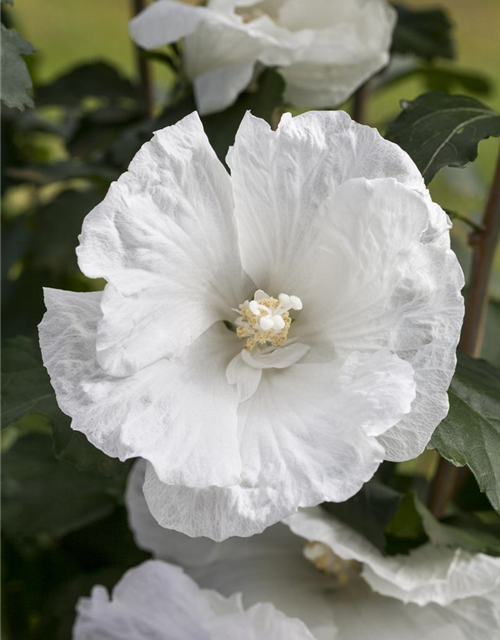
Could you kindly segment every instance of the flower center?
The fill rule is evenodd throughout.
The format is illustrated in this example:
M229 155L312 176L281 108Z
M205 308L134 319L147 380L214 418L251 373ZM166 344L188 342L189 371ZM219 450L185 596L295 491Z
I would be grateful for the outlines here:
M306 544L303 551L304 556L321 572L335 577L337 586L344 586L353 579L360 575L362 567L360 563L354 560L345 560L336 555L328 546L323 543L313 541Z
M302 310L302 303L299 297L282 293L277 299L269 296L264 292L259 290L254 294L254 300L245 302L239 305L239 309L234 311L240 314L236 321L238 338L246 339L245 349L250 352L257 344L262 345L269 344L276 347L283 345L287 339L292 320L289 314L289 310Z

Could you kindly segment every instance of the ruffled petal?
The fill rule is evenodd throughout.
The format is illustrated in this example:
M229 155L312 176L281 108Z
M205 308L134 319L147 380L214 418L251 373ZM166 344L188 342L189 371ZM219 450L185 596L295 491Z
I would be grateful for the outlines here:
M138 567L128 571L114 589L111 599L104 587L94 587L90 599L80 599L77 607L78 615L73 631L73 640L176 640L180 638L188 638L194 640L210 640L210 636L203 623L213 616L212 610L195 583L180 568L158 561L148 561Z
M418 193L391 179L367 181L362 178L348 181L334 189L323 208L324 222L321 250L316 265L315 277L322 285L310 305L314 310L322 303L322 314L302 312L295 330L301 340L307 343L307 333L320 334L334 346L340 358L355 350L389 349L410 363L414 370L417 387L417 398L409 415L398 425L379 439L386 449L386 458L397 461L413 458L422 452L439 422L446 416L448 409L447 391L456 365L455 353L463 318L463 299L460 293L464 281L462 271L455 255L443 239L449 223L445 214L431 202L427 194Z
M252 287L242 271L239 257L230 178L210 146L198 116L195 112L173 126L157 132L151 142L145 144L133 160L128 171L112 184L105 199L85 219L77 253L81 270L90 278L104 277L108 282L102 300L103 317L98 326L97 350L99 364L112 375L121 376L129 375L162 358L178 355L215 321L227 318L232 307L247 296Z
M205 538L192 539L178 532L162 529L150 514L142 492L144 466L142 462L135 466L128 483L126 501L129 519L138 546L165 560L180 563L203 588L216 589L225 596L241 591L244 605L248 607L260 601L270 601L284 613L302 619L318 640L355 640L396 638L403 640L476 640L480 637L489 637L500 625L498 617L498 592L493 591L484 596L467 597L444 607L432 603L425 606L404 603L399 600L373 592L363 580L355 579L346 586L339 587L335 577L319 572L302 554L304 539L334 543L337 554L348 559L356 557L362 562L364 558L372 558L378 552L358 534L343 525L332 534L331 516L324 512L324 527L320 509L304 510L286 519L292 529L297 529L297 536L281 523L269 528L264 533L245 539L231 538L221 543L215 543ZM434 575L431 584L437 583Z
M162 359L128 378L116 378L103 371L96 359L95 344L97 327L102 315L100 307L101 293L76 293L47 289L45 295L47 310L39 329L43 361L49 372L59 405L66 414L72 417L72 428L85 434L89 441L108 455L122 459L140 456L149 460L164 481L192 486L229 485L239 482L241 470L237 433L237 414L238 400L236 389L227 384L225 373L227 365L239 347L233 333L227 330L222 323L216 324L187 349L182 358L171 360Z
M413 603L423 606L433 603L446 607L457 601L477 596L485 596L500 589L500 559L482 554L471 554L461 549L452 549L433 546L429 544L417 548L407 555L385 556L364 537L347 526L319 507L300 511L287 518L286 522L293 532L307 540L321 542L326 545L337 555L346 560L355 560L363 564L362 576L372 589L385 596L397 599L405 603Z
M298 364L283 370L268 369L252 399L239 406L239 434L242 463L242 480L240 485L219 489L211 487L194 491L184 487L173 487L160 482L152 468L148 467L144 490L151 511L161 525L195 536L206 536L219 541L234 535L249 536L278 521L301 506L315 505L323 501L343 501L354 495L376 470L383 458L383 449L371 434L380 432L397 423L402 415L409 410L414 394L411 367L387 351L375 355L352 354L344 364Z
M265 121L247 114L240 125L235 142L227 157L231 172L243 265L257 286L275 296L283 291L300 296L306 309L312 274L311 265L315 263L322 230L322 207L334 187L352 178L363 177L367 179L390 177L413 188L424 190L423 178L409 156L397 146L383 139L376 130L356 124L345 112L309 112L294 118L285 113L277 131L272 131Z
M271 604L257 604L245 611L239 596L227 599L212 591L201 591L194 581L178 567L159 561L148 561L138 567L128 571L114 589L111 599L103 587L95 587L89 599L81 599L78 605L78 614L73 633L74 640L231 640L237 637L241 640L315 640L304 624L298 619L288 618Z
M289 616L300 618L319 640L333 640L337 638L330 600L335 581L330 577L319 573L302 555L303 540L290 532L289 528L280 523L266 529L262 534L243 539L236 537L217 543L206 538L191 538L178 532L161 527L151 515L143 494L145 464L141 460L134 467L129 477L126 495L126 503L129 521L137 545L160 559L180 564L202 588L215 589L226 597L241 591L244 606L249 607L260 602L269 602Z
M388 63L393 29L396 21L396 11L384 0L377 1L356 0L346 3L341 0L334 0L327 3L317 0L305 4L299 0L290 0L281 7L279 19L280 24L292 30L305 29L310 41L288 66L282 67L280 71L286 82L285 100L297 107L304 108L313 106L319 108L331 108L348 99L356 89ZM296 37L304 32L296 31Z

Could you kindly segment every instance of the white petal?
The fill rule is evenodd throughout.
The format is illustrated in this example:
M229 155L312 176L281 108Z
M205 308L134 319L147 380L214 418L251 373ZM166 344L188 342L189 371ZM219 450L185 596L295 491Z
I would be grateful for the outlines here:
M304 357L310 349L308 345L298 343L294 343L275 349L269 353L264 352L260 349L250 352L242 349L241 356L244 362L252 368L260 369L275 368L286 368L296 363Z
M243 61L214 68L196 77L194 81L194 93L199 113L203 115L207 115L221 111L234 103L241 92L249 85L254 73L255 60Z
M188 638L194 640L210 640L210 635L204 628L204 622L213 615L210 607L194 582L180 568L158 561L148 561L126 573L113 591L112 598L108 599L106 591L101 587L94 588L90 599L81 599L78 605L78 615L73 632L73 640L176 640L180 638Z
M306 108L312 105L317 108L332 108L347 100L355 91L361 85L389 63L389 53L380 53L360 62L333 64L318 64L303 62L280 68L279 72L285 80L286 86L284 98L288 104L292 104L298 108Z
M306 310L312 274L311 263L316 261L317 248L321 238L321 208L334 187L352 178L361 177L368 179L391 177L414 188L425 189L421 175L409 156L396 145L384 140L375 129L356 124L344 112L310 112L297 117L283 116L278 131L272 131L265 121L247 114L240 125L234 146L228 154L227 161L231 170L243 265L256 284L274 296L284 291L301 297Z
M203 7L194 7L182 2L170 0L160 0L147 8L129 22L129 29L131 36L140 47L148 50L172 43L177 41L193 32L202 21L209 20L216 20L218 15Z
M216 617L209 621L205 626L215 640L235 640L235 636L240 640L316 640L301 620L289 618L268 603L263 604L259 603L245 611L225 617Z
M332 600L332 608L339 631L338 640L393 640L477 640L478 636L465 635L454 615L445 609L435 605L426 607L403 603L390 598L385 598L370 591L369 587L360 579L344 588L338 590Z
M85 219L77 253L82 271L90 278L104 277L108 282L102 299L103 318L99 325L97 345L99 363L112 375L128 375L162 358L178 354L217 320L227 318L231 308L246 296L251 285L242 272L238 252L230 178L210 146L197 114L191 114L173 126L157 132L151 142L145 144L133 160L128 171L112 184L106 198Z
M126 573L113 591L112 598L108 598L106 590L101 587L95 588L90 599L81 599L78 605L78 614L73 634L74 640L231 640L237 638L243 640L315 640L301 620L288 618L271 604L258 604L245 611L239 597L227 599L212 591L201 591L193 580L178 567L159 561L148 561Z
M423 606L434 603L444 607L461 600L477 596L485 596L500 589L500 559L481 554L474 555L459 549L438 548L429 544L417 548L407 555L385 556L364 537L320 508L314 508L300 511L287 518L286 522L293 532L310 541L322 542L334 551L336 555L347 560L353 559L364 564L362 575L372 589L383 595L398 599L406 603L413 603Z
M95 350L96 330L100 317L100 293L76 293L47 289L45 293L47 311L40 326L40 340L44 364L49 372L59 405L64 412L72 417L72 428L83 432L92 443L109 455L123 459L141 456L151 461L160 477L166 481L184 483L190 486L229 485L239 481L241 466L237 436L237 414L238 398L235 388L227 384L224 371L239 345L233 334L220 323L209 330L184 352L182 357L171 361L163 359L127 378L116 378L103 371L96 360Z
M498 593L491 592L482 597L466 597L445 608L433 603L422 607L382 596L373 592L360 579L340 589L334 579L317 571L302 555L302 537L333 543L338 554L346 558L370 559L379 552L358 534L343 525L337 525L332 536L331 517L324 512L324 527L321 518L314 515L323 513L321 509L308 509L286 519L299 536L293 535L282 523L269 528L264 533L246 539L232 538L218 544L203 538L192 539L179 533L161 528L150 515L142 493L143 472L142 464L135 466L127 487L126 504L137 544L157 557L182 564L188 572L202 587L216 589L226 596L242 591L243 602L247 607L260 601L269 601L285 613L303 620L318 640L382 640L395 638L403 640L475 640L488 637L499 627L498 610ZM335 624L341 627L336 635Z
M383 450L371 433L386 429L397 422L405 411L409 410L412 397L411 370L405 365L401 367L398 358L388 353L371 356L352 355L343 366L333 364L297 365L283 370L267 369L256 394L239 408L240 447L243 471L241 484L222 489L214 488L195 490L161 484L152 468L148 467L144 491L151 511L161 525L195 536L207 536L217 541L233 535L249 536L276 522L301 506L314 505L326 500L343 501L354 495L365 482L372 477L383 457ZM396 368L399 375L379 376L380 358L386 357ZM370 387L382 389L382 383L387 385L382 394L370 393Z
M447 223L444 211L439 221L437 209L426 193L420 194L391 179L375 180L353 179L335 188L323 207L324 223L321 248L315 267L315 280L321 285L300 316L294 329L304 342L320 334L334 346L338 355L344 356L355 350L361 351L388 348L410 363L414 370L417 394L411 413L398 425L380 439L387 451L386 458L393 460L410 459L420 454L427 444L435 428L448 411L447 391L455 366L455 353L463 317L463 301L460 290L463 285L463 275L455 255L444 240ZM322 314L307 313L322 303Z
M311 42L295 59L292 65L279 69L286 82L285 100L298 107L313 107L330 108L339 104L351 96L358 87L388 63L392 32L396 21L396 12L385 0L375 1L357 0L347 3L337 0L326 3L321 0L312 0L305 5L301 0L288 0L280 11L280 24L291 29L310 29Z
M249 607L260 602L271 602L279 609L288 615L302 619L319 640L334 640L336 636L330 599L334 581L329 577L319 573L302 555L303 541L282 524L277 524L265 530L262 534L245 538L232 537L221 543L216 543L206 538L190 538L183 534L161 527L150 514L142 490L145 465L141 462L136 464L129 478L126 495L126 503L129 520L137 545L160 559L181 564L201 587L215 589L226 596L242 591L244 606Z
M250 366L243 360L243 350L234 357L229 364L226 371L226 376L228 384L236 386L240 402L244 402L252 396L258 388L262 375L262 369Z

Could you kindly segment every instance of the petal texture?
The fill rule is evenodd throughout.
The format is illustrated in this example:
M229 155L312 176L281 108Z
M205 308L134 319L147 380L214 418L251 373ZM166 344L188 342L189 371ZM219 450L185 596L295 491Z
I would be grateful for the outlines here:
M287 82L286 99L298 107L333 107L350 96L357 87L386 64L397 13L385 0L352 0L348 3L337 0L310 0L306 3L301 0L245 2L211 0L206 7L187 7L181 2L162 0L149 7L130 22L130 34L141 47L150 49L184 39L184 59L188 76L194 81L198 107L201 113L208 113L228 107L249 83L255 63L278 68Z
M303 538L331 544L340 557L366 559L364 575L372 564L382 567L387 560L401 562L400 558L384 558L360 536L319 509L304 510L287 519L287 523L298 532L297 536L281 523L269 528L264 533L247 539L232 538L221 543L215 543L205 538L192 539L180 533L161 528L151 516L142 493L145 465L141 462L135 466L128 483L126 501L131 526L138 546L165 560L180 563L201 586L214 589L227 596L240 591L244 605L248 607L262 600L269 601L285 613L303 620L317 640L354 640L398 638L404 640L476 640L481 637L496 639L500 636L498 613L498 591L494 589L480 596L466 596L443 606L433 602L420 606L411 602L406 604L395 597L388 597L375 592L359 577L340 588L334 577L320 572L303 556ZM424 574L430 578L430 593L436 594L436 585L443 593L446 588L446 574L439 575L432 566L437 554L447 550L440 549L419 558L422 566L406 557L401 580L396 571L389 571L391 581L416 584ZM488 570L484 575L486 588L492 585ZM424 566L428 559L431 566ZM470 594L478 589L469 589Z
M387 348L409 362L414 369L418 395L410 414L380 439L386 450L386 458L397 461L413 458L423 451L435 428L448 412L447 392L456 364L455 354L463 318L463 299L460 293L463 283L463 275L455 254L441 243L441 235L429 243L422 240L437 211L429 198L405 187L393 179L371 180L355 179L344 183L334 190L324 205L326 223L324 227L322 247L327 254L318 268L320 280L334 293L323 305L323 313L310 319L303 314L301 320L312 329L328 335L338 355L344 356L354 350L367 350ZM308 332L307 326L297 326L297 332ZM324 324L321 329L317 320L320 316Z
M220 323L211 328L188 349L182 358L171 360L161 359L132 376L124 378L113 377L102 369L96 359L96 339L97 327L101 317L101 293L76 293L47 289L45 293L47 311L39 328L43 360L49 372L59 405L64 412L72 417L72 428L83 432L92 443L109 455L123 459L140 456L149 460L163 481L191 486L230 485L240 480L241 468L237 431L237 415L238 399L236 389L227 384L225 370L239 345L234 343L234 335Z
M148 561L138 567L128 571L114 589L111 599L103 587L95 587L90 599L81 599L78 605L78 614L73 633L73 640L232 640L236 637L246 640L313 640L313 637L301 621L288 618L269 604L258 604L245 611L239 597L227 599L214 592L201 591L193 580L178 567L159 561Z
M412 551L407 555L385 556L365 538L317 506L316 508L302 510L285 520L293 532L311 541L322 542L333 550L335 554L346 560L353 559L363 564L363 577L374 590L383 595L395 598L406 603L410 602L423 606L432 603L447 606L458 600L487 594L500 588L500 559L482 554L471 554L460 549L441 548L426 544Z
M230 178L209 144L198 116L195 112L173 126L157 132L151 142L145 144L133 160L128 171L112 184L105 199L85 219L77 253L81 270L90 278L104 277L108 282L102 300L103 318L99 321L97 347L99 364L116 377L129 375L161 358L178 355L215 321L227 318L231 308L248 294L251 284L242 272L239 257Z
M323 228L322 208L334 188L352 178L393 178L412 188L424 189L422 177L410 157L396 145L384 140L375 129L359 125L343 112L310 112L294 118L284 115L277 131L272 131L265 121L247 114L239 127L234 146L230 149L227 159L231 173L243 266L258 286L273 295L285 291L299 296L307 307L307 290L311 284L311 262L315 262L317 249Z
M243 265L256 283L272 295L284 290L299 296L305 305L289 336L312 347L308 360L321 360L329 350L341 359L354 350L371 351L387 347L413 366L418 396L409 415L380 438L388 459L398 461L416 457L425 448L435 428L448 412L447 390L456 365L455 352L463 317L463 274L454 253L449 249L449 220L443 211L432 202L415 165L402 150L384 141L376 131L353 123L345 113L310 113L294 118L284 118L275 133L265 123L247 114L227 159L231 167Z
M147 470L144 490L151 511L160 524L194 536L203 535L219 541L234 535L249 536L280 520L300 506L314 505L326 500L343 501L355 494L373 474L383 459L384 450L374 436L396 424L404 413L409 411L415 394L411 366L386 351L371 355L353 354L342 364L297 364L285 370L267 370L255 394L239 410L239 439L242 464L242 479L240 484L231 487L194 490L162 483L150 465Z

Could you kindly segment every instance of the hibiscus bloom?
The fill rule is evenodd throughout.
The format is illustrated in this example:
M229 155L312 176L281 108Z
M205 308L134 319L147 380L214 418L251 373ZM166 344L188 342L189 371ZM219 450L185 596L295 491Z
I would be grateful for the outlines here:
M160 561L148 561L126 573L115 587L111 599L103 586L94 587L90 598L81 598L77 607L77 617L73 631L73 640L194 640L311 640L315 639L301 621L288 618L269 604L257 604L245 611L239 595L226 599L214 591L201 591L193 580L183 573L180 568Z
M129 520L137 545L158 558L179 564L204 588L216 589L226 596L241 592L244 607L249 607L259 602L268 602L287 615L302 619L317 640L473 640L481 638L500 639L500 558L426 544L405 555L385 556L366 539L319 507L300 511L262 533L247 539L233 538L221 543L199 538L194 540L177 532L165 530L151 517L142 492L144 466L142 462L135 465L129 479L126 497Z
M257 71L264 66L276 67L286 82L285 101L300 108L322 108L335 106L350 97L359 86L388 63L392 33L396 19L396 11L384 0L264 0L209 0L206 7L195 7L173 0L160 0L149 7L131 21L130 32L135 41L145 49L152 49L184 39L183 57L187 76L194 82L194 90L200 113L207 114L227 108L249 84Z
M284 117L276 133L264 121L246 114L228 157L230 177L208 143L197 113L155 134L84 222L77 255L84 275L108 281L102 294L45 290L47 312L39 328L42 353L62 410L72 417L72 426L108 455L123 459L141 457L149 461L144 490L152 512L164 527L219 540L235 535L250 536L303 507L349 499L372 477L382 460L402 461L419 455L448 409L447 389L455 367L455 351L463 315L462 272L449 245L448 216L432 202L415 165L399 147L382 139L375 130L354 123L345 112L311 112L295 118Z

